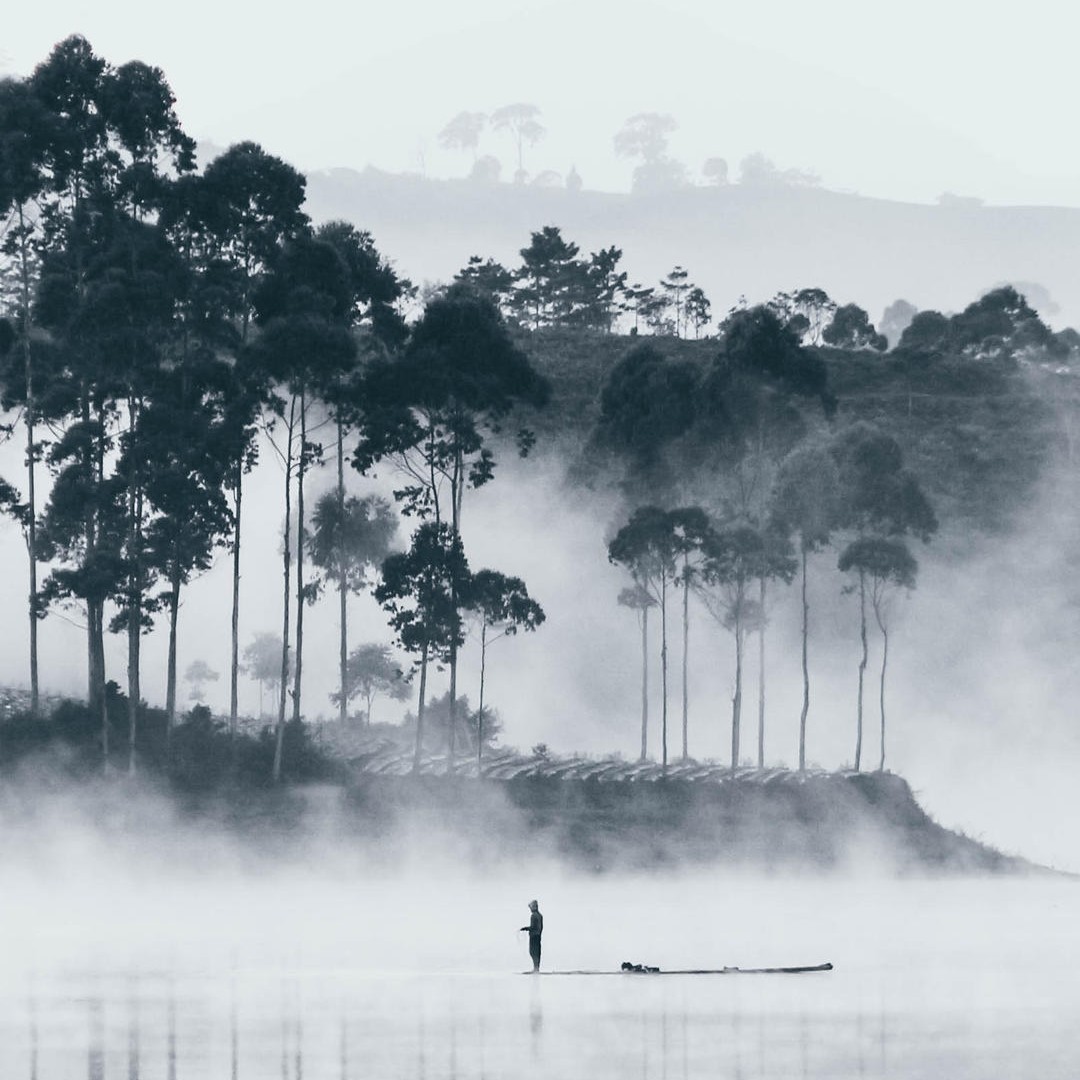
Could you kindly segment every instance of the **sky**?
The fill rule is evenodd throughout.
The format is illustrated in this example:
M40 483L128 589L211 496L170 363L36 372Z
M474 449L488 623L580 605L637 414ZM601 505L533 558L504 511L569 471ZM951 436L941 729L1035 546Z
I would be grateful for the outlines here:
M467 173L472 158L439 148L437 132L460 109L484 112L521 100L538 105L549 134L525 159L529 172L578 170L588 188L626 190L633 164L615 157L611 138L628 116L645 110L670 114L680 123L669 148L698 177L705 157L724 156L736 176L739 160L760 150L782 167L813 170L829 188L885 198L929 202L946 191L1003 204L1080 204L1080 150L1069 136L1073 126L1074 56L1080 12L1055 0L1024 3L911 0L901 6L842 0L740 4L672 0L662 5L644 2L501 0L348 5L312 0L285 17L252 19L249 5L194 0L148 20L146 6L131 0L59 1L25 7L0 38L0 71L27 75L61 37L79 31L113 64L137 58L162 67L177 94L180 117L193 137L219 145L252 138L305 170L367 166L447 177ZM501 157L505 178L514 168L509 138L488 132L479 150Z

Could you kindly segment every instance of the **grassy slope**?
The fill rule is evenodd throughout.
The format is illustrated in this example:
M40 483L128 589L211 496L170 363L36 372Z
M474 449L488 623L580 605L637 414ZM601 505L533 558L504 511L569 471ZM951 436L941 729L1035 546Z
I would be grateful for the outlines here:
M1031 368L1005 369L983 362L909 370L889 356L822 348L831 386L840 401L834 426L866 419L896 437L904 449L906 464L918 475L946 529L1003 530L1032 492L1044 465L1060 450L1063 434L1060 408L1074 390L1072 376L1052 376ZM528 420L543 440L557 443L571 458L581 450L599 415L599 393L614 363L639 340L649 341L670 357L688 358L706 366L716 353L716 341L615 336L592 332L553 329L521 334L520 341L536 365L552 381L553 395L549 408ZM818 406L801 405L810 426L824 427Z

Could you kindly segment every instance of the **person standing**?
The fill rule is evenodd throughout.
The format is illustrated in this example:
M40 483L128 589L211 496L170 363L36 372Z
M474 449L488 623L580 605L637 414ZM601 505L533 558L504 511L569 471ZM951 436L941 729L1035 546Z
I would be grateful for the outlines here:
M529 951L533 964L533 973L539 973L541 957L541 939L543 931L543 917L539 910L538 901L534 899L530 901L528 906L531 912L529 925L521 928L522 931L527 931L529 936Z

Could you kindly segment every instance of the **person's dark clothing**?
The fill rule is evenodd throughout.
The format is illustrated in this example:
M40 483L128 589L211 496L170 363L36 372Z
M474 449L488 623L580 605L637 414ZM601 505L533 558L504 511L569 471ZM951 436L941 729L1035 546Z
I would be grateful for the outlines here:
M543 929L543 916L538 910L531 913L529 926L521 928L529 932L529 951L535 970L539 970L541 959L541 940Z

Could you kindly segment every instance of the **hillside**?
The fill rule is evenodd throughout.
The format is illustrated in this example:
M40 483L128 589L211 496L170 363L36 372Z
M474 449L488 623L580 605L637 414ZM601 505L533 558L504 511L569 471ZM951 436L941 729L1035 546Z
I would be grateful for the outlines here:
M1080 381L1069 368L1021 364L1016 366L976 360L914 366L891 354L821 348L814 351L825 361L830 388L839 401L833 426L866 419L898 439L909 467L917 474L946 527L996 531L1004 529L1032 494L1047 463L1067 453L1080 395ZM705 368L718 352L715 340L681 340L668 337L639 338L556 328L519 334L518 341L553 385L550 406L529 415L528 423L540 435L539 447L556 445L571 463L580 455L598 419L601 390L615 362L639 341L646 340L670 358L688 360ZM810 428L827 426L820 407L814 402L797 402Z
M309 174L307 210L316 221L342 217L373 233L380 249L413 281L448 280L475 253L513 264L532 231L554 223L586 253L614 244L622 248L631 281L653 282L680 263L712 299L714 315L719 316L742 295L760 301L783 289L819 285L841 302L856 301L878 319L885 305L902 296L921 308L958 310L985 289L1004 281L1041 283L1061 307L1060 313L1042 312L1062 323L1080 323L1080 268L1074 256L1080 244L1080 209L905 204L812 188L748 188L737 184L718 188L689 188L656 197L427 179L412 175L393 175L369 168L362 172L340 169Z

